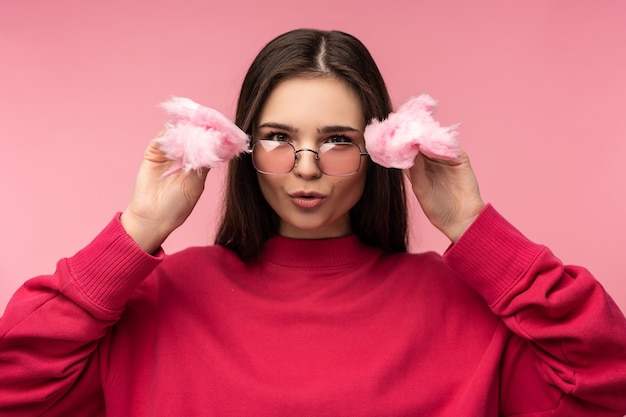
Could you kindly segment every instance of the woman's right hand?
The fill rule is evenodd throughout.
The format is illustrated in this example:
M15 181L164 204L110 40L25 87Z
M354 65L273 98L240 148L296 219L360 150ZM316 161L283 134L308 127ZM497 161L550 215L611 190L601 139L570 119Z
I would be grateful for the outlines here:
M138 172L132 197L129 205L121 215L121 223L129 235L148 253L153 253L159 248L172 231L183 224L192 211L203 191L208 169L201 172L192 171L186 172L180 171L164 177L163 174L171 168L173 163L159 148L158 142L152 141L144 152L143 159Z

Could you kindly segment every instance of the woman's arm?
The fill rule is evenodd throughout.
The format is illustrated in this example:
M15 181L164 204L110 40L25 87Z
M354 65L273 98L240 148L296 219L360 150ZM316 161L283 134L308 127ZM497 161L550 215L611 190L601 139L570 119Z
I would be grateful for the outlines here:
M59 411L58 415L72 415L72 407L89 405L102 406L102 395L100 385L99 364L94 354L100 340L121 315L124 305L131 294L161 260L162 253L152 256L143 251L123 229L118 215L89 245L72 257L59 261L54 275L36 277L26 282L11 299L0 321L0 415L40 415L51 408Z
M501 376L501 412L505 415L538 415L542 411L555 411L557 416L622 416L626 411L626 318L598 283L585 268L564 265L546 248L531 242L505 220L490 206L485 206L467 156L463 155L461 163L442 162L418 155L415 165L407 172L414 191L426 216L454 243L445 255L446 261L483 296L492 309L518 337L513 339L503 357Z
M577 417L590 416L623 416L626 411L626 320L617 306L594 277L584 268L564 265L545 247L531 242L499 215L491 206L487 206L468 230L445 254L443 259L483 296L491 308L517 337L513 338L508 345L501 363L500 400L501 415L545 415L538 413L552 411L551 416Z
M38 277L26 282L10 301L0 322L0 415L40 415L53 406L58 415L93 415L82 408L79 414L73 413L71 407L91 404L95 407L102 406L99 366L94 354L100 340L118 320L129 297L137 287L159 263L163 255L158 248L170 233L185 221L202 193L207 172L182 172L164 177L163 173L171 167L171 163L153 142L146 150L137 177L131 202L122 215L118 215L89 245L74 256L60 261L53 275Z

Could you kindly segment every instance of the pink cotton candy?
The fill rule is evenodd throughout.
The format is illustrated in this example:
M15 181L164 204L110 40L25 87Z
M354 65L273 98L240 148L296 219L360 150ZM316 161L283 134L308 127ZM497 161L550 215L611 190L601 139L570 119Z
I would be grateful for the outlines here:
M218 111L198 104L188 98L178 97L173 97L161 105L171 117L162 136L155 139L160 145L160 149L175 162L173 166L166 174L167 175L180 171L199 170L203 168L215 168L224 162L249 149L249 137L230 120Z
M387 119L382 121L374 120L366 127L364 134L367 151L371 159L378 164L388 168L406 169L412 167L417 154L421 152L428 157L446 160L458 161L460 156L460 147L457 137L456 129L458 125L447 127L443 127L431 117L436 107L435 99L425 94L411 98L395 112L390 113Z

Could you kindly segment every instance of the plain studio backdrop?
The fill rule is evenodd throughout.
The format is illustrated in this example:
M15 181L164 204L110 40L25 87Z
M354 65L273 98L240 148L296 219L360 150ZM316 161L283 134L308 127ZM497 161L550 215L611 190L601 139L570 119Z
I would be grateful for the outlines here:
M172 95L185 96L233 116L240 83L251 60L265 43L284 31L301 27L344 30L361 38L378 62L396 107L415 94L428 93L440 102L436 118L445 125L461 122L460 139L470 155L484 197L530 238L551 248L564 262L588 267L626 311L626 185L626 4L623 0L437 1L333 1L297 2L284 0L215 2L210 0L105 1L85 0L0 0L0 231L0 313L21 282L36 275L53 273L57 259L71 255L89 242L110 219L127 204L144 147L162 127L167 117L157 105ZM224 169L210 173L205 193L188 222L165 242L167 253L187 246L212 244L219 211ZM448 244L415 207L412 223L412 251L444 251Z

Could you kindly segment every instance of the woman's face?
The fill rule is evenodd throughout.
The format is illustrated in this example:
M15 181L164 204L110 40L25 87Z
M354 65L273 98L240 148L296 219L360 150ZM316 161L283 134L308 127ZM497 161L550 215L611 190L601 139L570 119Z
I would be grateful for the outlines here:
M336 78L326 77L322 78L295 78L282 81L273 89L261 110L254 134L254 140L267 139L288 141L298 150L304 148L315 150L324 142L342 142L351 141L357 144L361 150L365 149L363 134L366 123L359 98L354 90ZM267 201L280 218L279 233L285 237L312 239L344 236L351 233L349 211L361 197L365 185L367 158L362 156L359 170L353 175L341 177L322 174L312 152L304 151L299 153L298 163L291 172L279 174L257 174L261 190Z

